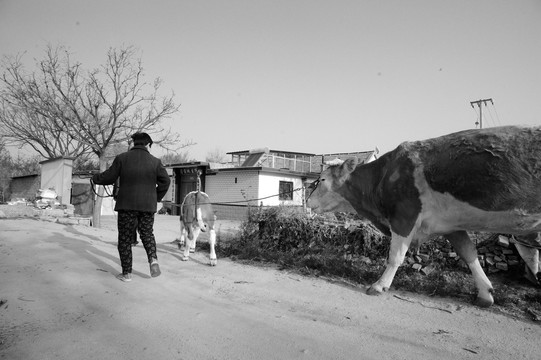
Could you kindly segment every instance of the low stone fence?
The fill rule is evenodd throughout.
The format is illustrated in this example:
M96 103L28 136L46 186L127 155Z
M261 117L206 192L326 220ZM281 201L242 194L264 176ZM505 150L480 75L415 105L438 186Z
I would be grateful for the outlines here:
M0 205L0 219L5 218L12 218L29 217L36 218L43 220L75 225L76 224L90 226L91 222L91 217L84 217L74 216L72 207L68 207L64 209L60 208L50 208L42 209L32 205L20 204L14 205Z

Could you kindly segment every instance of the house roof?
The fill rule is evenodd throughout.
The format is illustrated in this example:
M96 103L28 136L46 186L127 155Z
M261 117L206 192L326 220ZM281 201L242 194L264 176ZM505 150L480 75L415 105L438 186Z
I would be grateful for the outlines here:
M322 154L306 153L288 151L278 150L270 150L266 148L259 149L245 150L225 153L229 155L246 155L248 156L241 166L254 166L262 158L264 154L279 154L296 155L314 157L321 157L326 160L333 158L345 159L355 157L364 162L368 161L373 156L377 155L377 151L375 150L355 152L327 153Z
M39 163L39 164L43 164L56 161L59 160L71 160L71 161L75 160L75 157L71 157L62 156L54 158L44 160L40 162Z
M255 167L242 167L226 168L209 170L207 174L209 173L213 174L225 172L238 172L253 171L267 173L284 174L316 179L319 175L319 173L311 172L304 172L294 171L286 169L280 169L265 167Z
M312 153L308 153L296 152L279 150L265 149L259 149L255 150L245 150L232 152L228 152L225 154L232 155L245 155L259 153L278 153L294 155L311 156L316 156L316 154Z
M205 162L194 162L170 164L164 166L167 168L174 169L185 168L204 167L208 170L244 170L272 169L274 167L264 166L263 159L265 155L270 156L296 155L300 156L309 157L310 167L314 166L318 168L326 162L337 158L343 160L350 158L355 157L362 163L368 162L371 158L376 156L376 150L368 151L354 152L332 153L318 155L311 153L304 153L275 150L270 150L267 148L256 149L232 152L226 153L235 156L241 156L242 163L233 163L221 164ZM291 171L291 170L276 166L276 170L283 171ZM314 173L312 172L296 171L291 172L298 173ZM294 157L289 160L297 161ZM302 167L295 167L293 168L302 169Z
M179 168L198 167L208 167L209 165L209 163L205 162L190 162L186 163L182 163L170 164L164 165L164 167L169 168Z
M38 174L26 174L28 175L24 175L14 176L10 178L12 179L19 179L33 177L37 177L40 175Z

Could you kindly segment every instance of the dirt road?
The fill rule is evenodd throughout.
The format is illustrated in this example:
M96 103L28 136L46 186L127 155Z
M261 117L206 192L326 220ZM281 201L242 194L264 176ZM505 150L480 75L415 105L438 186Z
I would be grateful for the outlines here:
M199 253L189 262L180 261L179 251L171 242L177 234L176 218L157 215L156 230L162 276L151 279L144 251L140 245L134 248L134 280L130 283L119 282L115 277L119 271L115 230L66 225L30 219L0 219L0 359L273 359L541 359L541 327L533 323L521 321L461 303L393 292L377 297L366 296L365 291L281 271L247 266L220 258L217 267L207 266L207 254Z

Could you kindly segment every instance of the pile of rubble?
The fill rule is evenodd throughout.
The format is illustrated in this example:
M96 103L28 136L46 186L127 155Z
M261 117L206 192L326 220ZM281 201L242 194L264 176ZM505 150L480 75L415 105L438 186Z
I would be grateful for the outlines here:
M514 270L519 270L524 267L524 263L514 244L512 239L503 235L494 235L481 242L477 248L479 261L485 272L489 274ZM437 263L450 267L456 266L467 269L467 265L458 255L454 250L449 242L440 236L438 238L421 246L417 252L413 252L408 255L405 261L406 264L415 270L427 275L434 271L437 267Z
M34 202L35 206L41 209L55 208L61 205L57 199L58 195L54 189L39 189L36 195L36 198Z
M74 213L74 206L70 204L66 205L60 203L57 199L57 195L55 191L51 189L39 189L37 194L35 200L31 201L19 198L13 200L4 205L0 205L0 218L8 218L31 217L38 218L41 220L51 221L70 225L74 225L78 224L90 226L91 222L91 218L76 216Z
M510 243L510 239L503 235L498 235L496 239L491 243L478 247L478 255L481 266L489 273L493 273L501 271L507 271L511 268L518 268L521 264L521 258L515 246Z

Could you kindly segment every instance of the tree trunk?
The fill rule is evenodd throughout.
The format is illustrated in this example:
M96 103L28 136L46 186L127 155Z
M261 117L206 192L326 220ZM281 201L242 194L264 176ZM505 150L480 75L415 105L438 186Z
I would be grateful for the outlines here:
M98 194L93 196L95 197L93 212L93 226L99 228L101 227L101 211L104 193L104 187L96 184L96 190ZM104 172L107 168L107 164L105 156L101 155L99 159L99 169L100 173Z
M98 194L99 195L94 195L95 197L93 213L93 217L92 224L93 222L93 227L101 228L101 216L102 198L104 191L103 187L99 185L96 185L96 190Z

